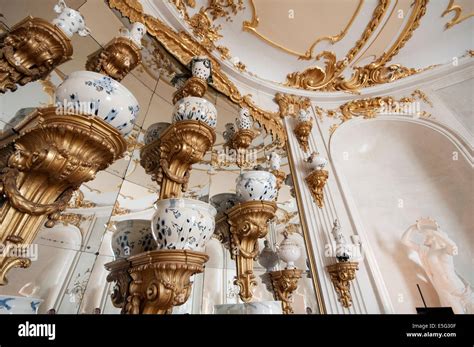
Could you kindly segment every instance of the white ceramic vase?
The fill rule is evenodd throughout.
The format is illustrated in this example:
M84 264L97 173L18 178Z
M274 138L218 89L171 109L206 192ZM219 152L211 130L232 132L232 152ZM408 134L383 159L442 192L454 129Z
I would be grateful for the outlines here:
M212 64L209 58L205 56L198 56L192 58L190 64L189 64L191 71L193 77L197 77L208 82L208 83L212 83Z
M214 105L209 101L203 98L190 96L183 98L176 103L174 107L172 118L173 123L180 121L192 120L201 121L213 128L215 128L217 123L217 111Z
M326 166L328 162L327 159L322 156L317 152L313 152L306 160L310 165L310 168L314 170L323 170L325 166Z
M248 111L248 108L240 108L239 112L239 116L240 117L236 118L236 122L238 129L245 130L251 129L253 124L249 109Z
M298 243L285 235L284 240L280 244L278 248L278 254L279 258L287 264L286 269L295 269L295 262L299 259L301 255L301 251Z
M28 297L22 297L6 295L0 295L0 314L37 314L39 306L45 300L36 298Z
M123 28L120 30L121 36L126 38L132 41L133 42L140 48L142 47L141 41L147 31L146 27L143 23L137 22L133 23L133 24L131 29Z
M70 74L56 89L56 103L58 110L62 110L64 114L79 112L80 113L98 116L125 135L126 135L133 129L133 125L139 111L139 105L137 100L130 91L117 81L107 76L98 73L87 71L77 71Z
M144 141L145 145L153 142L160 138L161 135L171 124L167 122L159 122L153 124L149 126L146 132L144 137Z
M155 204L156 211L152 219L152 231L155 239L158 245L158 249L179 249L203 252L206 244L214 232L215 224L216 209L210 204L194 199L189 199L181 198L179 199L166 199L158 200Z
M58 27L64 32L66 36L70 38L77 32L80 36L86 36L90 34L90 30L85 26L85 22L83 16L77 11L70 8L66 5L65 1L61 0L54 6L54 11L59 14L51 23Z
M256 170L254 171L250 171L244 172L238 176L236 188L238 200L243 201L260 200L273 201L277 195L276 178L271 172Z
M112 250L116 259L125 258L145 252L157 249L157 244L153 237L151 229L151 222L148 220L127 220L116 223L116 230L113 235L111 241Z

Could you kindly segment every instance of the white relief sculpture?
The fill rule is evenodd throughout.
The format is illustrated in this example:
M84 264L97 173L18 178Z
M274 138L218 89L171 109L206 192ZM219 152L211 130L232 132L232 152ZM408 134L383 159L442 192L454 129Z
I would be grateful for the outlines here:
M454 241L452 241L446 233L442 231L435 220L428 218L422 218L406 230L401 239L402 243L410 249L417 252L423 267L438 295L440 302L443 307L451 307L456 314L468 313L470 314L474 313L474 295L471 285L459 275L456 272L453 260L453 256L458 255L458 248ZM414 242L412 238L415 233L419 233L424 238L423 244Z

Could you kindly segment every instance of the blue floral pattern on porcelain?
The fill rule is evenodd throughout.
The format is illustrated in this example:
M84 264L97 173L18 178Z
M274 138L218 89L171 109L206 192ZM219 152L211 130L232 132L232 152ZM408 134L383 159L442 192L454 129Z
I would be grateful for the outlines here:
M189 120L194 120L201 121L214 128L216 127L217 121L217 111L214 105L209 101L203 98L195 97L185 97L180 100L176 103L174 108L172 122L182 121Z
M248 171L240 174L237 180L237 187L236 185L237 196L240 201L262 200L269 201L273 201L277 195L276 178L271 172L255 170L257 171Z
M183 249L197 251L203 251L207 242L214 233L216 209L211 205L198 200L190 199L164 199L156 202L156 211L152 220L152 231L158 245L158 249Z
M40 305L44 301L41 299L34 298L28 297L21 297L0 295L0 314L36 314Z
M158 247L153 237L151 230L151 222L148 220L128 220L126 221L119 222L115 225L117 229L114 233L111 240L113 253L116 259L120 258L124 258L144 252L154 250Z

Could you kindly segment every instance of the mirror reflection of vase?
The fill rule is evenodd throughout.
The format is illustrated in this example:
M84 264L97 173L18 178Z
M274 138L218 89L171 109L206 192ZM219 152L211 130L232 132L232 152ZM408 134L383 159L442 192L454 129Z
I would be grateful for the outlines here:
M116 230L112 236L111 243L112 250L116 259L122 258L126 258L130 256L157 249L157 244L153 237L151 229L151 222L148 220L128 220L116 223Z
M268 240L265 240L264 243L265 247L264 247L259 255L258 260L259 264L263 266L268 272L273 271L279 260L278 254L270 247L270 244Z
M4 295L0 295L0 314L37 314L39 307L44 300L43 299L28 297L23 297Z

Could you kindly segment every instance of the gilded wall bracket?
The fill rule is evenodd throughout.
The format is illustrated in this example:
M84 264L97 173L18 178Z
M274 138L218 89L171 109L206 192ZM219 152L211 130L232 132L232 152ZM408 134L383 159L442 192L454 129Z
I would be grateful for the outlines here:
M14 143L14 153L9 156L7 166L3 168L0 177L0 191L5 197L5 201L0 208L0 243L12 248L27 247L33 242L40 227L47 221L46 226L51 226L65 208L73 193L82 183L94 179L97 172L103 169L122 156L126 148L126 143L122 135L114 128L99 118L78 114L65 115L56 113L56 107L36 109L16 130L20 133ZM7 284L6 273L13 267L29 267L29 259L8 255L0 259L0 285ZM8 147L11 143L4 143Z
M272 286L275 298L275 300L278 300L282 302L282 309L284 314L293 314L294 312L292 306L293 298L292 296L293 292L297 290L298 286L298 282L302 275L303 270L297 269L283 269L285 270L275 271L269 272L271 279Z
M257 284L253 269L253 263L255 259L259 254L258 239L265 237L268 231L268 222L275 217L277 207L275 203L270 201L248 201L239 204L227 211L227 220L230 225L231 258L236 260L237 275L234 283L239 286L240 290L239 295L242 301L249 302L253 299L253 289Z
M120 81L131 71L141 63L142 59L140 48L133 42L129 39L122 37L117 37L95 52L88 56L86 67L87 70L107 75L116 80Z
M0 93L4 93L9 90L14 92L20 84L22 86L28 83L46 77L54 68L70 59L73 53L73 49L70 39L56 26L40 18L34 18L29 16L14 26L7 34L0 38Z
M305 178L314 200L319 208L322 208L324 205L324 187L326 183L330 173L326 170L314 170L310 175Z
M343 307L348 308L352 305L352 299L350 289L350 282L356 278L356 272L358 269L358 262L339 262L334 264L327 266L327 270L330 275L331 280L337 293L339 297L339 300Z
M183 305L190 296L192 288L191 276L203 272L205 264L209 258L205 253L183 250L158 250L139 254L128 258L130 265L129 273L132 279L129 286L129 291L125 308L125 314L168 314L172 313L173 307Z

